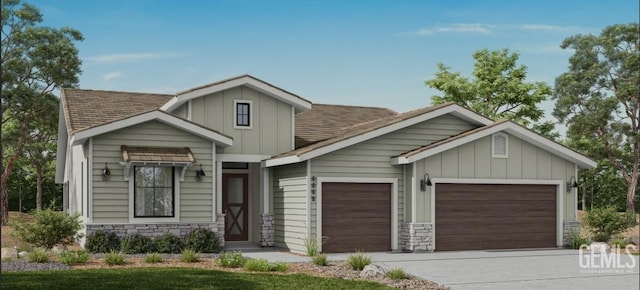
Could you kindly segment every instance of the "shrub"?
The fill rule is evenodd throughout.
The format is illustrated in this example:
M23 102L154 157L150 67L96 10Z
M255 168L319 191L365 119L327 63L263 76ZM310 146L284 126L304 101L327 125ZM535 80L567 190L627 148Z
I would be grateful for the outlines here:
M402 280L407 278L407 276L403 269L399 268L396 268L392 269L385 275L389 278L393 280Z
M48 249L52 249L56 244L68 245L73 244L77 238L82 236L77 232L83 227L79 219L79 214L69 215L67 212L57 211L50 207L42 210L35 210L32 212L33 218L33 222L28 222L21 218L14 219L10 223L13 229L12 236L20 241Z
M65 251L61 253L60 252L59 258L58 256L60 262L67 265L84 264L89 260L89 256L87 252L83 250L79 250L77 251Z
M146 255L144 262L146 263L152 264L155 263L159 263L163 262L163 260L162 256L158 253L153 253Z
M109 233L108 234L101 230L99 230L89 235L88 234L85 246L86 250L92 253L107 253L113 250L119 251L121 242L120 238L113 232Z
M623 249L627 246L628 242L627 241L624 237L618 236L616 237L614 237L610 242L610 246L613 248Z
M199 261L199 253L192 249L184 249L181 253L181 255L179 259L181 262L190 263L194 263Z
M171 233L166 234L161 236L156 237L154 240L155 245L159 253L180 253L183 249L183 241L178 237Z
M354 270L362 271L367 265L371 264L372 261L370 256L366 255L363 253L358 251L354 254L350 255L347 260L348 263L352 268Z
M318 254L319 246L318 242L316 238L312 236L306 237L303 241L305 248L306 255L312 257L317 255ZM321 240L321 244L323 244L326 242L327 238L326 236L323 236Z
M264 272L268 272L272 271L285 272L288 270L288 266L284 263L280 262L271 263L265 259L250 259L245 262L244 267L247 271Z
M126 236L121 242L121 252L128 254L136 254L154 252L155 250L155 246L152 239L150 238L136 233L136 234Z
M615 207L609 206L589 210L583 218L583 220L590 229L592 233L597 234L601 233L606 235L609 237L620 233L626 230L629 226L629 222L626 215L617 213Z
M220 254L219 254L215 261L216 264L222 267L229 268L234 268L243 267L245 263L247 260L247 258L243 256L241 252L224 252Z
M114 251L112 250L104 256L104 261L107 265L111 266L116 265L121 265L125 264L125 257L123 253Z
M579 249L582 245L586 245L590 242L588 238L581 235L579 231L572 231L569 236L569 240L568 244L569 248L574 249Z
M46 249L42 248L37 248L27 254L29 255L27 256L29 261L35 263L45 263L49 261L49 254Z
M610 236L604 233L598 233L593 236L592 239L595 242L605 242L605 243L609 241L610 237Z
M219 240L215 233L209 229L203 228L199 228L194 230L185 237L184 248L189 248L195 251L203 253L213 253L219 251Z
M326 254L318 254L312 258L313 263L319 266L327 266L328 264L328 259Z
M282 262L276 262L271 264L271 271L284 272L288 271L289 268L287 264Z

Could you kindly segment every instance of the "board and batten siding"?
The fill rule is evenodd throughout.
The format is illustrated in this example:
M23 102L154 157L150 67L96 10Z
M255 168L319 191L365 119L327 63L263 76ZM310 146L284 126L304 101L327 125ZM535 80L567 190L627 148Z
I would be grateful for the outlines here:
M194 155L197 163L188 169L182 182L175 185L180 187L180 222L212 222L212 206L212 142L157 121L150 121L94 137L93 138L93 223L129 223L129 181L124 180L123 173L121 145L140 146L189 147ZM103 181L101 174L106 161L112 174L108 181ZM201 164L206 175L200 183L195 180L195 172L199 169ZM180 174L182 168L176 168L176 174Z
M416 168L417 183L425 173L429 173L431 178L492 179L522 179L545 180L561 180L566 182L570 177L575 175L575 164L514 136L508 135L508 158L492 158L491 148L492 144L491 135L415 162ZM418 192L417 197L417 218L419 222L430 222L431 214L431 197L430 192ZM574 193L566 193L563 185L564 220L575 220L575 214Z
M390 161L392 157L408 151L458 134L462 132L476 128L476 126L454 116L448 114L407 127L318 157L311 160L311 176L322 177L386 178L398 178L398 212L398 226L405 221L405 197L411 194L410 187L405 190L404 171L402 165L391 165ZM311 203L311 221L312 233L316 233L316 202ZM399 234L400 227L398 227L398 238Z
M230 147L223 148L221 153L230 154L248 154L269 155L273 156L293 150L292 113L292 105L282 102L245 86L241 86L198 98L192 100L192 121L232 137L234 144ZM252 119L252 129L234 129L235 120L234 111L234 100L240 100L251 101Z
M280 166L273 169L273 210L275 221L275 246L299 252L305 252L304 241L307 236L308 226L307 222L308 200L308 178L306 172L307 162L303 162L295 164Z

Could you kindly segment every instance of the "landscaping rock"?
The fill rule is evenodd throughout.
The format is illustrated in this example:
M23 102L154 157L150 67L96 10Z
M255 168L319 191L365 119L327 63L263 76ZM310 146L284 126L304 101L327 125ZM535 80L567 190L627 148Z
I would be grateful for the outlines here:
M380 276L385 276L389 270L385 265L379 264L372 264L365 266L365 267L360 273L360 277L366 277L364 278Z
M628 242L631 243L632 243L637 246L640 246L640 237L638 236L632 236L628 238Z
M18 257L21 258L23 258L27 256L28 254L28 252L26 251L22 251L18 253Z
M591 253L606 253L609 251L610 247L607 243L601 242L594 242L590 244L589 249Z
M61 253L65 251L65 247L58 246L54 246L51 250L51 252L55 254L55 255L59 255Z
M16 259L18 258L18 254L16 249L14 248L2 248L1 251L1 259Z

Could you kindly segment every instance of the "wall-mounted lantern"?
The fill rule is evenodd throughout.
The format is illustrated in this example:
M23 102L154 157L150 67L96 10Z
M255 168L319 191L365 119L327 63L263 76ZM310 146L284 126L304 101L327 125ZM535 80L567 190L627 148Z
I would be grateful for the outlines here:
M200 164L200 169L196 171L196 181L200 182L204 176L206 176L205 172L204 172L202 164Z
M567 192L570 192L571 190L571 188L578 188L578 184L576 179L575 176L571 176L573 177L570 177L569 181L567 181L566 186Z
M428 173L425 173L422 180L420 182L420 190L424 192L425 190L426 192L426 187L429 186L429 187L433 185L430 179L430 177Z
M105 166L102 171L102 180L104 181L108 181L111 174L110 170L107 165L107 162L105 162Z

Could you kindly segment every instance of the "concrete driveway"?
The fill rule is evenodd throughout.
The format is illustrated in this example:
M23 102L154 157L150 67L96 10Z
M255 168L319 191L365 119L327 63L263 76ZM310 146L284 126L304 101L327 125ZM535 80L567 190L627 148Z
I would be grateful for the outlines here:
M487 251L444 252L428 253L370 253L373 257L374 262L382 263L392 268L400 267L410 274L457 289L615 289L639 289L640 281L639 261L638 256L630 257L624 254L619 256L619 260L612 261L623 266L613 269L581 268L578 250L552 249L547 250ZM583 265L607 265L601 263L602 256L588 256L583 256ZM328 256L332 260L345 260L348 254L333 254ZM624 265L635 266L629 269Z

